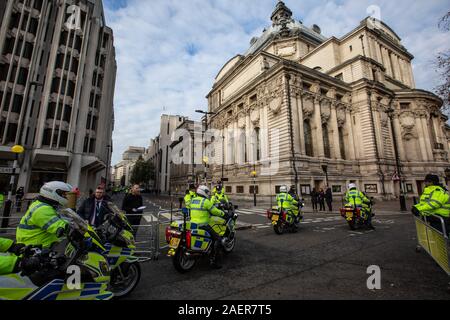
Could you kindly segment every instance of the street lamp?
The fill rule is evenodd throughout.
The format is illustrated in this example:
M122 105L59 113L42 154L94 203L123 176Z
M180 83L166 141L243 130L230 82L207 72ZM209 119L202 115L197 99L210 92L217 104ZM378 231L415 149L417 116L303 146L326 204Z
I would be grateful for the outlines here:
M12 195L14 187L17 166L19 154L22 154L25 150L23 146L19 145L16 145L11 148L11 152L15 154L15 159L13 165L9 188L7 201L5 201L4 211L3 213L2 228L7 228L9 224L9 218L11 210L12 204Z
M256 163L254 166L254 169L251 174L253 178L253 190L254 200L254 204L255 208L257 206L256 193L256 176L257 178Z
M200 110L197 110L194 112L199 113L204 115L205 123L205 129L203 134L203 138L204 142L205 143L203 153L202 151L204 166L204 175L205 185L207 182L207 167L208 159L206 155L207 142L206 139L206 133L208 129L208 115L213 115L217 113L213 112L208 112Z
M106 188L105 193L108 190L110 170L110 151L112 148L111 144L106 146L107 150L107 162L106 173L105 190Z

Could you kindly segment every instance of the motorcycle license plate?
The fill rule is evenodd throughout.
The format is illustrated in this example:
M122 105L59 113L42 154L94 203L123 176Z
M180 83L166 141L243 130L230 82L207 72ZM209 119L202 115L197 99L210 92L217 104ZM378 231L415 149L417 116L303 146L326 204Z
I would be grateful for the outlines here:
M177 249L179 245L180 241L180 238L172 238L169 245L170 248Z
M277 222L279 219L279 215L273 215L272 217L272 221Z

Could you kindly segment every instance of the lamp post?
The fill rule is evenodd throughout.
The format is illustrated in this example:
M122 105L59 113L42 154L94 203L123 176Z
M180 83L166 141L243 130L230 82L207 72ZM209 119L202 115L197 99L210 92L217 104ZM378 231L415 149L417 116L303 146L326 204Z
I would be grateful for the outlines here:
M207 172L208 158L206 155L206 150L207 146L206 135L208 128L208 115L213 115L217 113L213 112L208 112L201 110L197 110L194 112L199 113L204 115L205 123L205 129L203 134L204 146L204 151L202 152L203 156L204 168L204 175L205 185L207 182Z
M224 175L224 166L225 158L224 154L225 148L224 144L225 136L222 135L222 164L221 168L222 166L221 180L223 183Z
M105 192L107 192L109 183L110 167L110 151L112 148L111 144L106 146L107 150L107 161L105 185Z
M257 206L256 193L256 176L257 178L256 164L254 164L254 168L251 174L252 174L253 180L253 192L254 200L254 204L255 208Z
M15 181L16 171L18 160L19 154L21 154L25 151L23 146L19 145L16 145L11 148L11 152L15 154L15 159L13 165L9 188L7 201L5 201L5 204L3 214L3 218L1 226L3 228L7 228L9 224L9 219L11 211L12 203L12 195L14 187Z

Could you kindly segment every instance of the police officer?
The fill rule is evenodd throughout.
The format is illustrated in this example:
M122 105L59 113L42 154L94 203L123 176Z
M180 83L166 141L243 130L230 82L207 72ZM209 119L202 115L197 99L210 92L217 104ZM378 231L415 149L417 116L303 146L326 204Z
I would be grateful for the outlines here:
M44 248L49 248L55 243L59 242L60 238L64 236L70 228L68 222L60 218L57 213L57 208L67 206L67 193L72 192L72 186L63 182L54 181L44 184L40 190L39 197L31 205L21 220L16 233L16 239L18 243L22 243L26 245L41 246Z
M196 192L196 188L195 184L191 183L190 185L189 183L189 188L186 192L186 194L184 198L185 206L188 210L190 210L191 204L191 200L197 196L195 190Z
M280 192L277 196L276 198L278 209L285 209L293 213L295 217L295 223L299 223L299 219L298 212L299 214L298 205L298 201L291 196L288 192L288 190L287 186L281 186L280 188Z
M300 199L298 194L297 193L297 189L295 185L291 185L290 189L289 190L289 194L293 199L293 200L298 203L292 205L292 210L296 218L296 223L299 223L302 217L299 215L300 209Z
M447 232L449 231L450 223L450 210L449 195L447 191L440 183L438 175L428 174L425 178L425 183L424 181L425 188L420 198L420 202L412 208L412 212L417 216L421 215L426 216L431 225L442 232L442 226L440 220L432 216L435 215L443 218L446 225Z
M17 244L13 241L8 239L0 238L0 275L4 275L8 274L17 273L21 270L27 272L32 272L38 269L40 265L38 259L33 257L31 258L18 258L22 254L22 250L26 247L22 244Z
M201 229L206 230L210 234L214 241L213 245L213 249L211 255L211 259L210 263L212 268L220 269L221 267L219 259L219 251L222 239L213 229L209 224L210 219L211 215L226 218L226 214L222 211L215 207L210 199L211 194L209 189L205 186L199 186L196 193L198 195L192 199L191 198L190 221L191 222L199 225Z
M212 201L214 205L219 204L223 202L225 203L229 203L229 200L225 193L225 191L221 182L218 182L217 186L213 189L213 196L211 200Z
M362 209L361 212L366 216L368 223L368 228L374 230L375 228L371 222L372 218L372 214L369 208L371 201L364 193L358 190L356 184L350 183L348 187L348 190L346 194L344 199L345 203L345 206L357 207Z

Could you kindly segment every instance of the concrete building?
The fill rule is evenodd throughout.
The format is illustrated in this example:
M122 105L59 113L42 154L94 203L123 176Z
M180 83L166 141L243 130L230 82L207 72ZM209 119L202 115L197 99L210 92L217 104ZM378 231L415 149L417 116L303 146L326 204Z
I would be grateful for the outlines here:
M115 165L114 168L115 175L114 176L114 185L118 186L122 185L122 182L124 186L129 185L132 171L135 164L138 159L145 156L146 149L143 147L135 147L131 146L122 154L122 161ZM123 181L122 181L122 177L124 177Z
M371 196L388 198L398 196L403 192L412 196L421 192L424 176L431 171L440 175L444 181L445 171L450 165L448 160L450 131L446 125L447 117L441 113L442 101L432 93L416 88L411 63L413 57L402 44L399 36L382 21L366 18L355 28L341 38L325 38L317 24L309 28L293 18L292 11L280 0L271 16L272 25L266 28L261 36L251 40L250 47L245 54L235 56L220 70L208 98L209 111L217 113L210 118L209 126L217 129L224 140L223 145L217 143L216 165L212 169L212 179L217 180L221 177L220 152L223 146L228 190L234 197L251 198L253 187L252 170L257 170L256 186L261 198L276 194L279 186L297 184L304 194L309 194L312 189L330 185L336 195L344 194L348 183L355 182Z
M0 5L0 105L1 112L0 127L0 166L11 167L13 155L10 151L11 145L22 144L26 150L19 160L20 172L18 184L31 194L37 192L43 183L53 180L66 181L84 191L94 187L107 177L112 149L112 133L114 126L113 100L117 68L116 64L112 30L106 26L101 0L1 0ZM0 174L2 191L9 176Z
M172 160L170 166L170 184L172 191L180 194L184 194L190 182L198 184L204 180L205 168L202 159L203 141L202 133L204 128L203 124L186 118L176 129L176 133L173 137L173 141L170 147L172 155Z
M152 139L146 155L144 159L151 160L156 169L156 177L154 189L162 193L171 193L170 176L172 152L170 148L173 142L172 138L179 125L185 121L186 117L175 115L162 115L160 125L160 134L154 139Z

